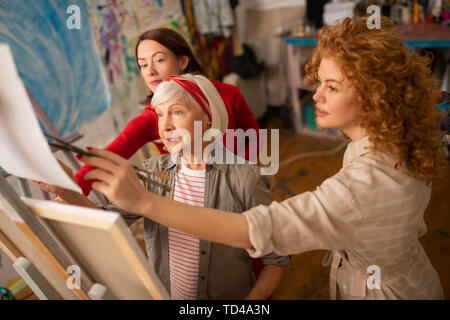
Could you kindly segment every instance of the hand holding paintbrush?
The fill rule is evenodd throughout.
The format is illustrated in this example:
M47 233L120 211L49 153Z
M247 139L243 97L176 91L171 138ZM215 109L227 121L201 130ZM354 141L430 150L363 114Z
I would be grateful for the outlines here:
M58 143L50 142L49 141L49 145L55 148L66 151L73 152L77 154L82 156L97 157L102 157L94 153L84 150L73 145L63 140L53 136L47 133L44 133L45 136L57 142ZM170 177L164 172L153 172L142 169L136 166L132 165L133 168L140 179L144 181L158 186L163 188L167 191L170 191L170 186L166 183L163 185L157 182L150 179L150 175L154 175L162 179L163 181L168 182Z
M131 213L137 211L134 211L136 207L141 207L145 212L148 201L151 197L152 192L145 188L134 173L134 170L129 161L110 151L101 149L90 148L88 150L97 156L82 156L78 159L86 164L93 166L95 169L91 170L84 175L85 180L96 180L92 184L93 189L103 194L116 205L122 209ZM159 176L159 173L153 173ZM167 192L166 186L162 186L164 187Z

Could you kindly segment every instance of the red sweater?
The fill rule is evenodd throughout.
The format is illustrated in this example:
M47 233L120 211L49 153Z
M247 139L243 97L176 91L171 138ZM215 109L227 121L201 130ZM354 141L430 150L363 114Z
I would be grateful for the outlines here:
M158 121L157 116L153 109L149 104L141 114L129 122L124 129L115 140L110 143L105 149L115 153L127 159L134 155L146 143L160 139L158 131ZM228 129L243 129L244 131L252 128L256 130L257 137L259 138L259 127L254 117L245 100L237 87L232 85L222 83L217 81L212 81L221 96L227 109L229 118L228 123ZM82 189L84 194L88 195L92 189L91 186L94 180L84 180L84 175L95 167L88 165L84 165L74 176L77 182ZM245 147L245 158L254 161L256 160L256 152L249 153L249 146L250 142L246 139ZM233 153L240 155L244 152L244 150L238 150L237 139L235 138ZM168 152L163 149L163 143L155 143L159 150L163 154ZM223 141L226 146L226 133Z

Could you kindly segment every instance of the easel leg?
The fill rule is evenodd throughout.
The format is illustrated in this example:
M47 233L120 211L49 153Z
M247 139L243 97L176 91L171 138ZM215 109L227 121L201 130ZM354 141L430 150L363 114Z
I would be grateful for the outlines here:
M104 286L100 284L96 283L91 287L91 288L88 293L89 298L92 300L117 300L113 294Z
M41 300L60 300L59 296L46 280L29 260L23 257L20 257L14 262L13 267L27 284L36 296Z

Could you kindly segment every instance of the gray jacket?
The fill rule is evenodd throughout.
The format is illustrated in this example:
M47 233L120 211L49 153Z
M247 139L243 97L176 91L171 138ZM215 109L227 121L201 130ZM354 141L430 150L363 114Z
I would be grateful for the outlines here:
M246 250L208 241L200 240L199 278L197 299L244 299L251 290L255 282L252 263L251 259ZM259 174L259 169L256 165L246 164L208 164L206 167L204 207L218 209L231 212L240 213L258 205L267 205L271 203L269 180ZM145 241L148 258L170 295L170 281L168 251L168 228L144 217L144 225ZM143 165L146 170L166 172L169 176L171 189L167 192L161 188L149 183L144 186L149 190L156 194L165 196L172 199L177 165L171 160L170 153L145 160ZM279 256L275 254L269 254L261 258L263 264L286 265L290 260L290 256ZM124 212L112 206L106 208L120 212L129 225L141 216Z

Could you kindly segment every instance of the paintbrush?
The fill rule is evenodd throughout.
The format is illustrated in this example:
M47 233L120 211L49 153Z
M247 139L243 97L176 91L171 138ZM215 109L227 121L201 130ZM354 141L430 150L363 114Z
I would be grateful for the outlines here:
M47 133L44 133L45 136L59 143L48 142L50 146L62 150L76 153L85 156L97 157L102 158L98 155L87 151L77 147L63 140L53 136ZM167 191L170 191L170 187L167 183L163 185L155 181L149 179L149 175L155 175L165 181L171 180L166 172L158 172L148 171L140 168L134 165L131 165L140 179L147 182L161 187Z

